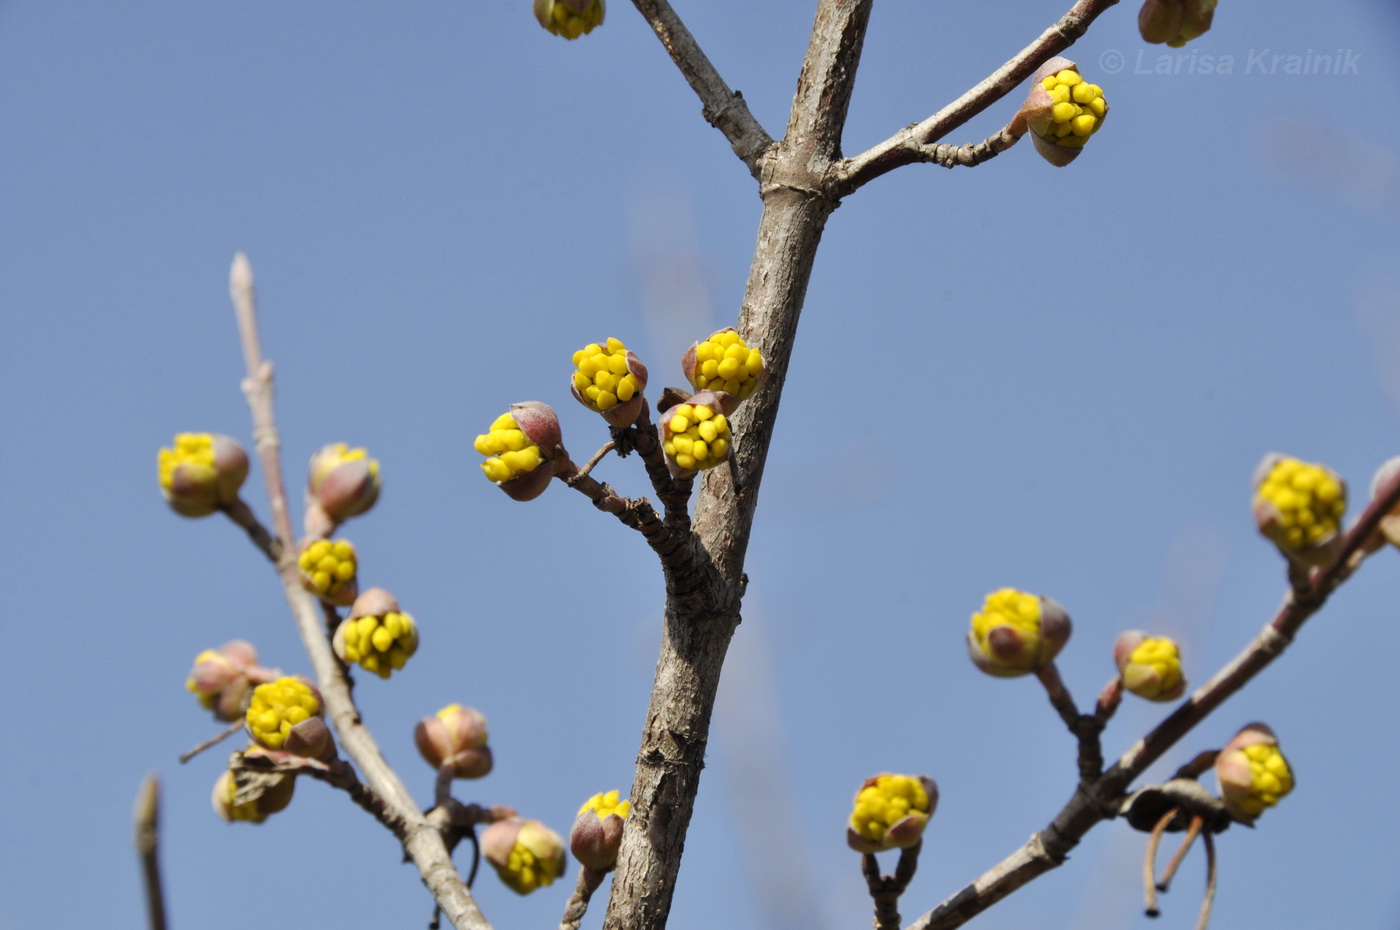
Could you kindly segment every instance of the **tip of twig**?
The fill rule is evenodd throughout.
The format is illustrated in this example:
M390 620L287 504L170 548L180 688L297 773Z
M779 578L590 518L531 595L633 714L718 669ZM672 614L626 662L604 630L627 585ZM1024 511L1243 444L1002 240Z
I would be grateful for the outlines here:
M136 846L140 851L145 852L154 847L156 831L158 823L159 781L156 775L148 774L143 780L139 788L133 813Z
M253 285L253 276L247 256L241 252L237 252L233 260L230 272L230 290L234 292L251 289Z

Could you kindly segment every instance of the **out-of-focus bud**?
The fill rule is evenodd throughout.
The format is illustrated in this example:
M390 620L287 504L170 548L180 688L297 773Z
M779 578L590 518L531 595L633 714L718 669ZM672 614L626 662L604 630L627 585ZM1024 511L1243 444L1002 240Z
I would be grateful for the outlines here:
M967 640L970 657L980 670L997 677L1015 677L1037 671L1051 662L1068 640L1071 632L1071 621L1064 608L1050 598L1006 588L988 594L980 612L973 614Z
M1180 48L1189 41L1200 36L1210 29L1218 0L1145 0L1139 15L1139 31L1145 42L1156 44L1165 43L1172 47Z
M290 804L294 794L295 776L285 773L260 773L257 779L239 786L231 769L226 769L216 781L211 798L213 808L217 815L226 822L247 822L260 824L269 816L284 809Z
M711 391L733 399L724 403L723 413L732 413L739 403L749 397L767 377L767 367L758 349L749 347L731 327L716 332L703 342L694 343L682 359L682 368L686 378L697 391Z
M1295 781L1290 767L1278 748L1278 742L1272 730L1264 724L1255 722L1241 729L1220 752L1214 765L1220 784L1222 798L1229 813L1240 822L1250 825L1267 808L1273 806L1293 789Z
M354 547L347 539L332 540L318 539L306 545L298 559L298 564L303 587L334 606L348 606L354 601L358 593L357 576L357 559Z
M502 882L521 895L528 894L540 887L550 886L563 873L565 866L565 847L561 837L538 821L531 820L507 819L494 822L483 831L480 842L482 854L495 869Z
M481 713L473 708L451 703L432 716L423 718L415 727L414 740L421 755L435 770L449 765L453 770L453 778L472 779L483 777L491 771L493 764L492 752L488 745L487 720Z
M252 739L260 746L310 758L327 759L335 756L334 742L322 716L322 706L319 694L311 684L300 678L285 677L255 687L245 718L246 729Z
M388 679L394 671L402 669L407 661L416 651L419 641L416 624L411 616L401 611L397 602L384 588L371 588L356 598L349 615L336 629L333 639L333 649L343 662L356 664L384 679Z
M335 526L352 517L363 514L374 505L380 492L380 471L378 461L370 458L364 448L351 449L344 443L327 444L312 457L309 467L307 533L311 537L328 536Z
M1346 506L1346 485L1338 474L1324 465L1307 463L1276 453L1267 454L1254 473L1253 513L1260 532L1274 543L1286 557L1302 566L1326 565L1334 558L1341 541L1341 522Z
M919 842L938 801L938 790L933 778L885 773L867 779L856 794L847 832L847 844L859 853L873 853L896 848L908 848Z
M176 435L171 448L161 448L158 457L158 476L162 494L174 512L187 517L200 517L209 515L234 502L249 470L247 454L236 440L223 435L206 433L182 433Z
M237 721L244 713L252 686L267 680L268 670L258 667L255 648L245 641L235 639L216 649L207 649L197 655L186 683L187 689L197 695L203 707L213 711L217 719L227 722Z
M691 477L699 471L715 467L725 461L729 455L732 437L727 417L722 413L723 399L720 395L703 390L689 399L686 403L678 404L665 411L660 422L661 439L665 458L672 475L676 477Z
M624 827L624 821L630 812L630 801L619 799L619 791L605 793L595 794L580 808L570 834L570 847L574 855L585 868L601 872L611 871L615 866Z
M489 433L476 436L474 449L488 458L480 464L486 476L514 500L528 501L542 494L555 472L551 464L562 447L562 435L556 414L549 406L540 402L531 401L513 404L509 413L501 415L492 423Z
M534 14L541 25L553 34L572 40L590 32L604 21L605 13L605 0L534 0Z
M1121 633L1114 645L1114 659L1126 690L1140 697L1154 701L1169 701L1177 699L1184 693L1187 683L1182 670L1179 645L1170 638L1148 636L1145 632L1133 630Z
M642 395L648 380L647 369L633 353L618 339L608 338L604 344L591 343L573 354L574 373L570 385L573 396L589 409L602 415L610 426L623 428L634 424L645 402Z
M1036 150L1054 166L1065 166L1077 157L1088 138L1100 128L1108 111L1101 87L1083 80L1074 62L1058 56L1045 63L1034 74L1030 92L1018 115L1026 120Z
M1373 478L1371 486L1371 495L1374 500L1400 472L1400 455L1386 461L1378 470ZM1400 546L1400 507L1396 507L1380 520L1379 533L1393 545ZM1377 546L1381 545L1377 540Z

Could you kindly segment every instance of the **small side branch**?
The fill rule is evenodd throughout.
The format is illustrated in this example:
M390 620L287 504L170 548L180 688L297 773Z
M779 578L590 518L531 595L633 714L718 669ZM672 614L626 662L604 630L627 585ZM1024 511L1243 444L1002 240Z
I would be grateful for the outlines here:
M839 163L833 170L835 184L834 197L843 197L877 177L904 165L929 159L921 157L924 150L963 125L1009 93L1046 61L1063 51L1083 35L1094 20L1119 0L1078 0L1069 11L1014 57L957 99L923 121L905 128L865 152Z
M642 533L648 544L658 555L668 572L683 570L689 560L689 550L685 543L688 534L677 533L672 527L664 523L646 498L631 499L620 496L611 486L593 479L571 462L560 465L556 477L590 499L597 509L613 515L625 525Z
M155 775L147 775L140 786L134 811L134 844L141 861L142 875L148 913L148 925L151 930L166 930L167 925L158 856L159 826L159 782Z
M633 0L635 6L649 24L688 83L700 99L705 120L724 134L736 155L746 164L755 178L759 176L759 163L762 156L773 144L773 140L749 110L742 94L730 89L667 0Z
M580 869L575 891L567 903L558 930L578 930L582 920L586 913L592 896L601 885L607 873L584 867Z
M946 144L917 145L917 161L936 164L949 169L959 166L971 167L980 164L993 158L1016 144L1024 134L1024 130L1017 132L1009 125L982 142L957 146Z

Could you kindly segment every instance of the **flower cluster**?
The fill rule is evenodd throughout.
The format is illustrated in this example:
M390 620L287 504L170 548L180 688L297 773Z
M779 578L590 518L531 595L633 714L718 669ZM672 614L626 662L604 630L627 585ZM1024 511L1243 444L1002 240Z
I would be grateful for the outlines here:
M697 391L723 392L739 401L747 399L764 379L766 370L762 356L758 349L749 347L732 327L713 333L706 341L694 344L683 358L682 367L687 379Z
M339 606L347 606L354 601L357 594L357 562L355 548L348 540L315 540L304 548L298 560L302 583L305 588L329 603Z
M619 791L614 791L592 795L580 808L570 834L570 848L575 856L585 868L605 872L615 868L625 820L630 812L630 801L619 799Z
M1346 487L1339 475L1322 465L1307 463L1271 452L1261 463L1255 474L1254 515L1261 533L1270 539L1289 557L1306 562L1315 557L1325 561L1330 543L1338 538L1346 503Z
M1278 748L1277 738L1269 727L1261 723L1251 723L1242 729L1220 752L1215 763L1223 800L1229 813L1240 822L1250 824L1266 809L1273 806L1294 788L1294 778L1290 767Z
M198 654L186 682L186 688L195 694L204 708L213 711L217 720L233 722L244 716L251 689L256 685L270 680L276 674L258 666L256 650L249 642L235 639L216 649L207 649Z
M911 776L885 773L866 780L856 794L847 830L847 844L860 853L872 853L895 848L908 848L919 842L938 801L938 790L933 780L924 776Z
M419 640L416 624L410 615L401 611L396 600L383 588L372 588L357 598L348 617L337 626L333 639L333 650L342 661L355 664L387 680L393 671L401 670L417 648Z
M1049 598L1007 588L995 591L987 596L980 612L973 614L967 640L970 658L983 672L998 677L1014 677L1037 671L1052 662L1071 634L1071 621L1065 609Z
M480 464L484 474L515 500L530 500L542 493L553 475L553 469L541 465L552 460L557 449L562 449L561 432L556 414L548 405L534 401L513 404L510 411L494 420L488 433L476 436L474 449L488 458Z
M541 887L549 886L563 873L565 866L565 847L561 837L538 821L530 820L507 819L494 822L483 831L480 841L482 854L495 869L502 882L517 893L525 895Z
M1077 156L1085 143L1101 127L1109 109L1099 86L1085 81L1072 61L1058 57L1046 63L1035 73L1031 90L1021 111L1037 151L1048 161L1057 166L1066 165Z
M260 775L256 782L240 783L232 769L226 769L215 782L211 799L213 808L218 816L226 822L246 822L261 824L269 816L286 808L292 802L295 786L295 775L283 773L269 773ZM253 756L259 751L259 747L251 747L244 756Z
M245 726L250 737L259 745L272 750L282 750L295 755L316 758L326 758L334 754L334 746L323 719L320 695L307 681L293 677L285 677L255 687L245 718Z
M1176 642L1166 637L1152 637L1141 631L1128 631L1120 635L1114 646L1114 658L1125 689L1131 693L1148 700L1159 701L1174 700L1183 694L1187 684L1182 669L1180 651Z
M732 436L727 418L722 412L720 398L708 392L700 392L687 403L679 404L667 410L662 419L662 444L665 455L675 474L683 476L714 467L728 458Z
M553 34L572 40L590 32L604 21L605 13L605 0L534 0L534 14L541 25Z
M234 502L249 470L249 461L241 445L230 437L207 433L182 433L176 435L171 448L161 448L158 454L158 478L162 495L175 512L185 517L200 517L212 514Z
M630 426L637 419L643 404L642 393L648 380L647 371L635 354L627 350L624 344L616 338L608 338L604 344L591 343L573 354L574 373L571 380L571 393L591 411L602 414L610 425L616 427Z

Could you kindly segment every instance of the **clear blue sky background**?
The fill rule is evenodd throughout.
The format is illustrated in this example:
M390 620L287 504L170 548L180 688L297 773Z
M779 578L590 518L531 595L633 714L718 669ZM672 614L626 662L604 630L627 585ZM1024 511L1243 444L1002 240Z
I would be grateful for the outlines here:
M0 680L0 929L139 927L143 917L128 815L140 776L155 769L166 783L163 855L174 927L231 930L272 913L285 927L423 927L431 904L385 831L324 786L303 783L291 808L260 827L219 823L207 802L224 750L179 767L175 756L216 729L182 685L197 651L242 636L289 673L308 670L271 571L231 526L171 515L156 492L155 451L182 430L249 435L226 274L235 250L251 255L292 485L323 442L365 444L384 466L382 501L345 532L360 548L366 583L388 586L421 624L423 649L399 678L359 685L364 716L422 801L432 779L410 744L413 722L452 700L478 706L490 719L498 769L461 797L511 805L564 831L585 796L628 786L660 632L660 573L641 540L560 486L522 506L484 482L470 441L513 400L542 399L558 407L571 452L587 457L607 434L565 391L573 349L615 335L642 354L657 386L677 382L686 345L736 318L760 207L754 185L633 9L616 0L604 28L573 44L543 33L526 3L0 3L0 488L7 666ZM977 169L906 168L857 193L832 217L813 278L747 564L751 581L721 700L671 926L833 930L868 925L869 901L842 832L851 794L865 776L887 770L933 774L944 794L903 912L911 919L993 864L1045 824L1074 788L1073 747L1033 680L988 680L964 656L963 629L985 593L1006 584L1054 595L1076 621L1061 670L1083 704L1108 680L1112 638L1132 626L1179 636L1197 684L1237 652L1274 611L1284 590L1282 561L1251 527L1250 471L1270 449L1332 464L1363 498L1376 465L1400 451L1400 129L1400 18L1390 0L1223 0L1215 30L1166 61L1137 37L1133 2L1109 11L1071 54L1104 89L1114 112L1078 163L1053 170L1024 145ZM1223 835L1217 926L1394 928L1400 920L1394 637L1400 560L1386 551L1350 582L1284 658L1172 752L1159 775L1260 717L1276 727L1300 782L1258 828ZM875 10L844 146L851 154L928 115L1002 62L1063 12L1064 0L944 3L887 0ZM697 37L774 136L781 133L814 3L677 0ZM1140 835L1116 823L1095 830L1069 863L977 921L984 928L1141 928ZM480 904L502 930L557 921L574 876L524 900L484 875ZM1163 930L1193 926L1204 871L1198 851L1164 902ZM1104 737L1114 758L1167 711L1130 700ZM1337 55L1336 73L1288 74L1272 55ZM639 462L610 460L599 471L625 493L644 493ZM949 141L982 139L1015 111L1009 100ZM265 515L258 477L245 495Z

